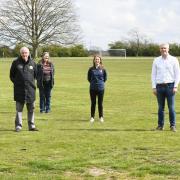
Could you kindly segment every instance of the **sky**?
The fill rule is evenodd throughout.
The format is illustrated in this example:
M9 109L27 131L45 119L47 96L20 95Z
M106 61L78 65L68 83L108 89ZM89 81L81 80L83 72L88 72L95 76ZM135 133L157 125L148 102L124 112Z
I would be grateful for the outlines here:
M82 35L82 41L85 46L89 49L92 47L98 47L103 50L108 50L108 44L117 41L121 40L128 36L129 32L133 29L136 29L139 33L145 37L150 41L156 43L162 43L166 42L171 43L180 43L180 0L73 0L76 8L76 14L78 15L79 23L81 27Z
M156 43L180 43L180 0L71 0L74 4L76 13L78 17L79 24L81 28L82 36L82 42L86 48L97 47L103 50L107 50L109 48L108 44L111 43L122 40L128 37L130 31L135 29L143 36L150 41ZM4 0L0 0L0 3L6 1Z

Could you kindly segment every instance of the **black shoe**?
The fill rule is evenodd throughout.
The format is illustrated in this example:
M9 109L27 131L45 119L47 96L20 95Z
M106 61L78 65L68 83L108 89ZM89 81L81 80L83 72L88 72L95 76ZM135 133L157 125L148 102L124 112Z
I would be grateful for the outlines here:
M45 113L50 113L50 110L46 110Z
M176 127L175 126L171 126L170 129L170 131L175 132L176 132Z
M40 110L40 113L44 113L45 111L44 110Z
M164 127L160 126L159 125L156 129L156 130L161 131L165 130L164 129Z
M40 131L36 128L30 128L29 131Z

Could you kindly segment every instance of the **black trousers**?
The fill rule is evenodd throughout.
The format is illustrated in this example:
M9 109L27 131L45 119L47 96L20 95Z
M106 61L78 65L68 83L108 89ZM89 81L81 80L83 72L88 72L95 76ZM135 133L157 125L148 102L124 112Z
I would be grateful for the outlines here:
M91 105L91 117L93 117L93 119L95 115L96 103L96 97L98 97L98 104L99 118L102 117L103 117L103 104L104 90L100 91L94 90L90 90Z

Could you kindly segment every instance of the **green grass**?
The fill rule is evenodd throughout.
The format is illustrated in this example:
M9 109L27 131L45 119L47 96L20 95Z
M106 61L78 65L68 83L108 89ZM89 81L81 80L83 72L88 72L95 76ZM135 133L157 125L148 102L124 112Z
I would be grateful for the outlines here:
M38 90L37 93L35 120L36 124L40 131L38 132L29 132L27 127L26 108L24 108L23 117L23 130L19 133L14 132L15 104L13 100L13 86L9 79L9 71L11 62L7 60L0 60L0 166L0 179L82 179L150 179L154 180L169 179L180 179L180 94L176 95L177 125L178 132L174 133L169 131L168 113L166 113L165 131L161 132L153 131L157 124L157 105L156 100L152 93L151 86L151 72L152 58L130 59L124 60L112 59L108 58L103 61L108 73L108 79L106 86L104 101L104 116L105 122L102 124L98 122L96 110L96 120L94 124L89 124L90 112L89 85L87 81L87 70L92 64L92 58L56 58L53 59L56 71L55 78L55 86L52 92L52 112L49 114L39 114L39 107Z

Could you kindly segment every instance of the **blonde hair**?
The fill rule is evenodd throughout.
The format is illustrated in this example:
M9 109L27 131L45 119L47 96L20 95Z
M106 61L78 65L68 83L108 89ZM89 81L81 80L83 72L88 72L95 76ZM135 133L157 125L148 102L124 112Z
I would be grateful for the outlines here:
M95 61L96 57L100 58L100 68L103 69L102 57L99 55L94 55L93 60L93 67L97 66L95 65Z

